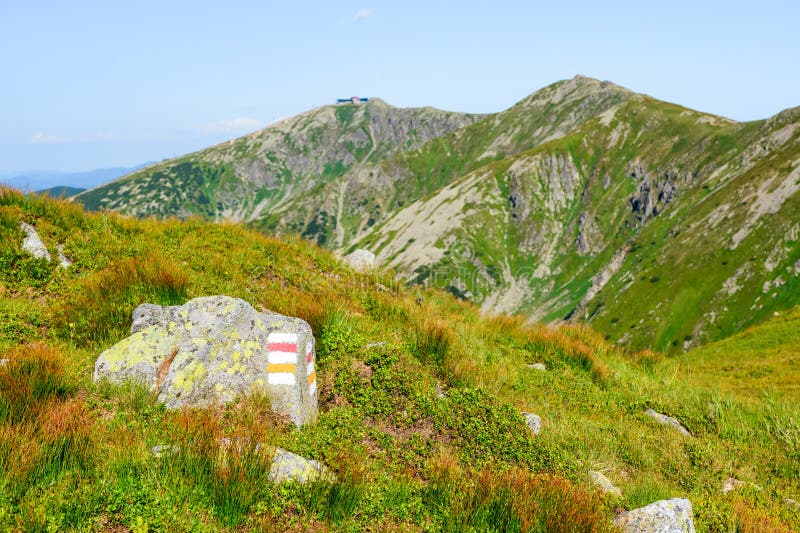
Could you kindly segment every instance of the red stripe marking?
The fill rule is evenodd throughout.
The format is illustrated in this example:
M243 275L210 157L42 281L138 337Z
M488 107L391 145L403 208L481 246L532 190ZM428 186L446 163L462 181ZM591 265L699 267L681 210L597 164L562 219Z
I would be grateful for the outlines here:
M268 350L270 351L297 352L297 345L294 343L268 343Z
M307 355L307 363L311 363L313 359L312 353L310 350Z

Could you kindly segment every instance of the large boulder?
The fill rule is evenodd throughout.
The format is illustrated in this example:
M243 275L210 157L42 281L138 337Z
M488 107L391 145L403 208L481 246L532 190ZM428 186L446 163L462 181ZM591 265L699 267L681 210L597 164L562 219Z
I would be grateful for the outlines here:
M374 268L376 264L376 258L375 254L367 250L362 249L358 249L347 255L347 260L352 269L359 271L365 271Z
M223 296L211 296L193 299L181 306L167 307L145 303L133 311L132 335L100 354L95 364L94 379L115 382L134 380L145 383L168 408L199 407L231 402L241 395L260 389L268 393L275 411L289 415L297 426L315 420L317 412L317 400L314 340L310 326L303 320L269 312L260 313L244 300Z
M616 526L626 533L694 533L693 512L691 502L687 499L678 498L666 500L660 500L644 507L625 512L617 516L614 522Z

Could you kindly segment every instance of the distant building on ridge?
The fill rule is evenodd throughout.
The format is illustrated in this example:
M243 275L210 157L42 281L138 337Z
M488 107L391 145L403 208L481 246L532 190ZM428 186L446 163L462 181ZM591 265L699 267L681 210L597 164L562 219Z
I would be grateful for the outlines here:
M368 100L368 98L361 98L357 96L353 96L349 98L339 99L338 98L336 104L343 104L347 103L356 104L366 103Z

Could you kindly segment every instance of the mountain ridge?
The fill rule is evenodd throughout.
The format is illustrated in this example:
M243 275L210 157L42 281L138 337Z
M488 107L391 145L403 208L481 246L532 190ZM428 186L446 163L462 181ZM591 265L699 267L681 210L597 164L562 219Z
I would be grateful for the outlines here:
M798 216L795 176L800 155L798 120L800 108L790 108L762 121L738 122L638 94L609 82L578 76L537 90L502 112L486 115L467 115L426 108L396 109L375 98L363 106L324 106L247 136L154 167L77 198L89 207L109 207L140 216L201 214L212 219L244 220L264 232L295 233L342 252L365 246L410 282L434 285L475 301L489 312L521 313L536 321L588 320L615 341L676 351L721 338L796 303L794 263L800 260L800 249L791 224ZM216 204L203 211L200 198L191 198L192 186L216 195ZM770 268L749 258L769 255L776 245L786 249ZM763 291L769 300L751 290L731 290L742 283L763 287L768 281L772 289ZM264 168L282 171L257 187L241 185L269 174ZM142 196L136 196L158 171L165 177ZM166 185L184 197L176 202ZM269 151L259 138L270 137ZM650 306L650 294L660 295Z

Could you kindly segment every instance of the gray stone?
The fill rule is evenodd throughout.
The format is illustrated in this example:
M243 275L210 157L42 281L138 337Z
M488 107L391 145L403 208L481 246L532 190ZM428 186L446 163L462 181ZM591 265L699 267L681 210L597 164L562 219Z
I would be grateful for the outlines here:
M310 481L320 480L331 481L335 480L335 475L324 465L318 461L313 460L309 460L281 448L276 448L270 468L269 477L273 482L278 483L290 481L294 481L302 483L306 483Z
M687 499L671 499L658 501L644 507L622 513L615 518L614 524L626 533L694 533L693 514L691 502Z
M437 398L442 399L446 398L447 396L446 392L445 392L440 383L436 382L436 394Z
M347 256L347 260L352 269L359 271L365 271L375 267L376 263L376 255L369 251L362 249L357 249Z
M522 412L528 426L535 435L539 434L541 430L542 422L541 417L532 413L528 413Z
M723 484L721 491L724 495L741 487L746 483L730 476Z
M546 365L543 363L534 363L528 365L528 368L540 371L546 371L547 369Z
M60 266L63 270L69 268L73 264L71 260L64 254L64 244L57 246L57 252Z
M46 247L34 227L24 222L20 222L20 228L27 234L23 241L22 248L34 257L38 259L44 259L50 261L51 257Z
M660 424L669 426L675 429L682 434L686 436L691 436L691 433L676 419L672 417L657 412L652 409L646 409L645 414L653 419Z
M171 455L179 451L178 445L159 444L151 447L151 452L154 457L159 458L167 455Z
M590 470L588 473L591 483L605 493L614 495L618 497L622 497L622 491L611 483L611 481L603 474L597 471Z
M274 411L288 415L297 426L313 421L317 413L317 401L314 341L310 326L301 319L271 313L260 313L244 300L223 296L211 296L194 299L181 306L165 307L149 304L137 307L133 313L132 335L100 354L95 364L94 379L115 382L135 380L148 386L168 408L197 407L228 403L245 394L259 390L269 394Z

